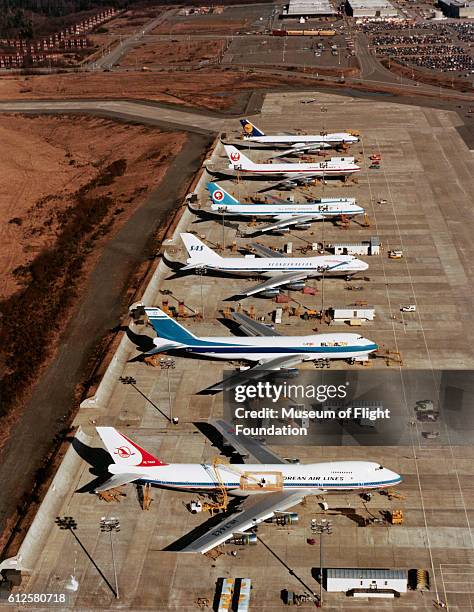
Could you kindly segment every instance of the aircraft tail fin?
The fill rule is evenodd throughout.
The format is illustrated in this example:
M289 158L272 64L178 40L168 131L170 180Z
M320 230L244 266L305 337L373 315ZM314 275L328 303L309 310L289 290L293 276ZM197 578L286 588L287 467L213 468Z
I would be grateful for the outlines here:
M263 131L262 131L253 124L247 119L241 119L240 122L242 126L243 130L243 135L246 136L253 136L257 137L265 135Z
M216 263L222 259L222 257L205 244L193 234L189 233L182 233L180 236L184 244L189 256L187 262L193 268L194 264L203 265L207 263Z
M167 465L142 448L127 437L119 432L114 427L97 427L96 429L102 441L113 460L116 465L127 467L155 467Z
M154 330L159 337L173 342L179 345L191 345L196 344L197 337L184 327L165 313L161 309L152 307L144 307L149 321Z
M231 166L240 166L245 169L249 169L254 167L255 163L251 160L235 147L231 145L224 145L225 150L230 162Z
M207 188L211 197L213 204L221 206L228 205L236 205L240 204L238 200L226 191L216 183L212 182L207 183Z

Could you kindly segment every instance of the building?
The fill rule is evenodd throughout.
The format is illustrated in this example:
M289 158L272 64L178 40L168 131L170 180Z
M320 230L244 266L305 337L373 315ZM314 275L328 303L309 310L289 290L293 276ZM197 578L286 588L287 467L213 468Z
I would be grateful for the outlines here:
M328 0L290 0L289 4L285 6L281 15L282 18L289 17L289 18L312 17L320 17L333 16L338 13Z
M326 247L336 255L379 255L381 246L379 237L371 237L369 241L364 241L360 243L344 243L329 245Z
M457 0L439 0L439 5L443 12L446 17L457 18L474 18L474 1L472 0L467 1Z
M329 314L332 319L335 323L345 322L355 320L360 320L373 321L375 317L375 310L373 306L354 304L344 307L334 307L330 309Z
M346 0L346 12L349 16L367 18L375 18L379 17L383 18L396 17L398 16L398 10L387 0Z
M367 569L362 569L340 568L335 569L329 568L326 572L326 588L328 592L344 592L353 591L353 595L360 593L367 597L367 591L376 596L384 594L388 596L390 595L389 591L400 593L406 593L408 586L408 574L407 570Z

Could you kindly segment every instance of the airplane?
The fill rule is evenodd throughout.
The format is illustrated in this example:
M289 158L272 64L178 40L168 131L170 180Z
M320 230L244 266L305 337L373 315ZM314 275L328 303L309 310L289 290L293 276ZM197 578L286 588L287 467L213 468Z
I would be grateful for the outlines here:
M230 161L228 169L249 177L267 180L273 178L279 179L275 186L282 184L286 186L293 186L299 183L306 184L311 183L315 178L320 177L324 179L339 176L345 176L359 172L360 168L355 162L354 157L332 157L328 161L304 163L300 162L286 163L256 163L251 160L235 147L231 145L223 145Z
M298 514L285 512L290 508L300 503L305 497L340 491L365 491L371 489L383 489L398 485L402 482L402 476L378 463L367 461L336 461L307 464L287 463L272 452L262 448L263 457L269 457L271 463L240 464L212 463L167 464L112 427L95 427L113 462L107 467L111 478L94 490L99 493L128 483L150 484L162 488L186 492L201 492L221 496L227 508L228 495L238 498L244 498L241 504L206 533L183 548L180 552L203 554L223 543L256 543L256 536L245 532L266 521L282 524L290 524L297 521ZM232 428L223 421L215 421L214 426L232 441ZM239 436L239 446L245 445L245 436ZM255 452L255 442L252 438L252 451Z
M194 235L189 233L182 233L180 236L189 255L185 266L181 267L181 271L194 270L210 270L237 276L262 276L268 280L238 294L246 297L262 292L266 292L266 296L276 295L279 291L279 287L286 286L295 290L303 288L306 279L315 277L342 276L348 279L360 272L365 272L368 268L368 264L350 255L322 255L310 257L283 257L270 249L269 256L258 257L253 256L225 258L219 255ZM272 258L271 254L278 255Z
M311 152L321 149L334 148L344 144L352 144L358 142L359 138L350 132L332 133L322 133L318 135L287 134L267 135L247 119L240 120L243 130L243 139L246 141L270 146L274 148L285 147L290 147L277 155L281 156L294 153Z
M244 376L245 380L259 377L271 370L289 369L305 361L317 361L329 359L365 360L379 347L374 342L354 333L326 333L301 336L284 336L268 326L255 321L243 313L232 313L232 317L239 326L241 332L247 336L198 337L158 308L137 304L147 316L150 324L158 336L152 340L156 348L144 353L147 357L158 353L171 352L182 353L186 356L233 361L241 361L256 362L251 368L233 374L222 381L207 388L205 392L218 392L233 388L235 381Z
M250 218L258 220L271 219L276 221L251 233L262 233L274 231L288 231L291 226L297 229L305 229L314 221L338 219L342 217L350 218L357 215L366 213L364 209L356 204L354 198L323 198L305 203L291 203L279 198L271 197L272 203L268 204L241 203L215 182L208 182L207 187L212 201L211 210L220 215L226 215L244 218Z

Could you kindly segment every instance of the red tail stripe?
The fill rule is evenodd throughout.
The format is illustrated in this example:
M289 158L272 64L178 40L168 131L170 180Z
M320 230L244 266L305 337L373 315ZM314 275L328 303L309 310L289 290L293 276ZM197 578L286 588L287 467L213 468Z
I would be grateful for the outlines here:
M131 445L141 453L142 457L142 462L136 467L153 466L164 466L169 465L159 460L144 449L128 438L123 434L121 434Z

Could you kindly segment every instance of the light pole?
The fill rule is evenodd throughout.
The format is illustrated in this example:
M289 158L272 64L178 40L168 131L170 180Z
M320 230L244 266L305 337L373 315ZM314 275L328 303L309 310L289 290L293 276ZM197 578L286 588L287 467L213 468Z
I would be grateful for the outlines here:
M169 418L173 424L178 424L178 417L173 417L172 410L172 405L170 383L170 369L175 369L175 361L171 358L168 358L160 360L160 370L166 370L167 374L168 395L169 403Z
M325 533L329 535L332 533L332 522L326 519L322 519L316 522L312 526L312 530L316 533L320 535L320 571L319 575L320 585L320 607L324 606L323 605L323 534Z
M110 517L108 520L106 517L102 517L100 521L100 528L101 532L109 532L110 537L111 549L112 560L114 572L115 586L115 594L117 599L119 599L119 592L117 575L115 559L113 538L112 536L112 532L118 533L120 530L120 524L119 519L115 517Z
M201 316L203 320L204 318L204 309L203 288L203 275L206 274L206 269L203 267L198 267L195 269L195 273L200 277L200 285L201 307Z

